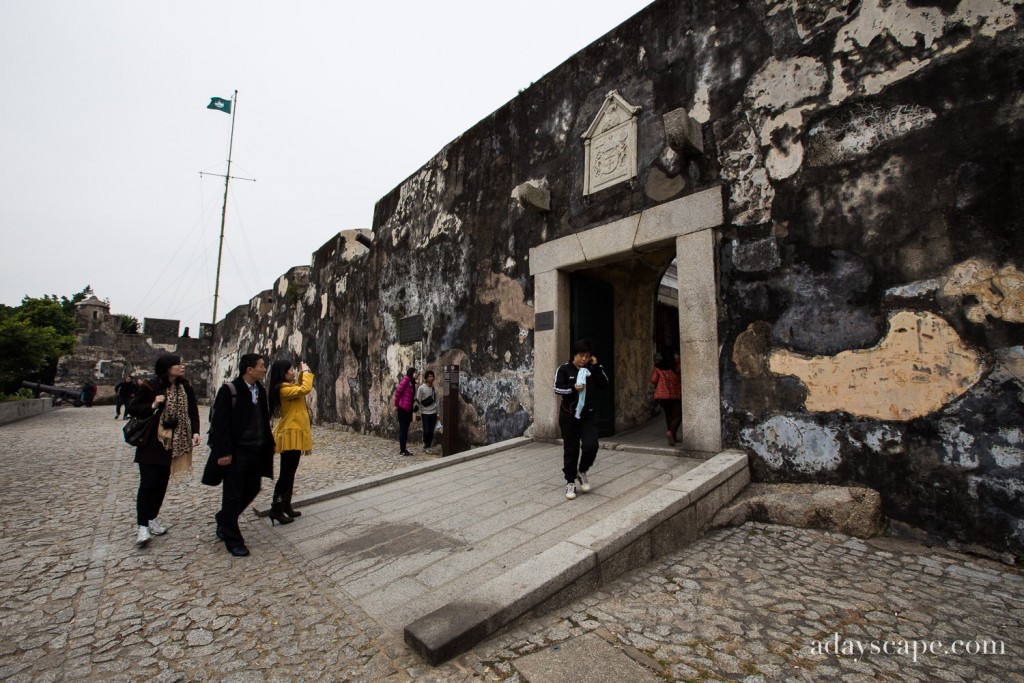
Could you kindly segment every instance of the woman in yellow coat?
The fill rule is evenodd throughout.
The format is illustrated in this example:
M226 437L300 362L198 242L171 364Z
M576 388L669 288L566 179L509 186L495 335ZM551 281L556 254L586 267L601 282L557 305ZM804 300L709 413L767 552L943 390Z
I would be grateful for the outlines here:
M284 525L289 523L302 514L291 507L295 475L301 454L312 450L312 437L309 413L304 399L312 390L314 377L305 363L301 361L298 374L290 360L279 360L272 363L268 391L271 415L276 419L273 433L276 449L281 455L280 473L276 483L269 518Z

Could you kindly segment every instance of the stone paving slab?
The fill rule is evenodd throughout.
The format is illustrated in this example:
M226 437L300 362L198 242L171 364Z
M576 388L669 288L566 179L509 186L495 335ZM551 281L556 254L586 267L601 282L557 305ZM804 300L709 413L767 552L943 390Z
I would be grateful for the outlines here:
M529 613L468 652L437 668L424 663L293 547L291 536L303 533L305 516L290 526L271 528L266 520L247 516L241 523L253 556L232 559L212 535L220 491L198 484L198 477L171 484L161 517L173 527L142 551L133 546L134 497L139 475L109 408L62 408L0 429L0 679L13 682L348 681L525 682L515 665L522 658L591 634L667 681L945 681L1024 682L1020 665L1024 644L1024 580L1017 569L986 560L886 538L864 541L840 534L752 523L714 533L635 569L591 592L542 613ZM303 457L295 484L298 495L430 461L432 456L398 457L395 441L316 426L314 455ZM924 655L815 653L813 644L837 634L846 642L920 637L951 642L987 638L1002 643L1004 654L941 653ZM257 503L270 501L267 483ZM516 533L535 533L520 522Z
M561 473L561 446L528 442L516 448L422 472L413 478L390 478L380 485L319 501L303 508L302 531L294 534L291 524L275 531L288 537L298 551L334 581L339 590L350 596L382 625L399 635L405 625L437 608L447 595L465 594L491 578L586 528L596 519L607 517L662 485L698 466L701 461L656 454L603 451L591 472L592 491L567 502Z

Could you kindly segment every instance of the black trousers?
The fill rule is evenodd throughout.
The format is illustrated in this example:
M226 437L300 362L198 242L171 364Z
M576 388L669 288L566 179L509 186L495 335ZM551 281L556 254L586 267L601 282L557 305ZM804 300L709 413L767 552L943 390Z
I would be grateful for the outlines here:
M140 482L137 495L137 525L142 526L148 526L149 521L157 518L165 496L170 475L170 465L151 464L139 463Z
M427 414L425 413L421 415L423 427L423 440L425 448L430 448L433 441L433 437L438 420L437 414Z
M222 508L216 515L216 520L224 539L225 544L229 549L245 544L238 525L238 520L243 511L251 504L261 489L261 476L258 453L253 450L237 449L232 458L232 463L224 469L224 477L222 485Z
M599 429L597 412L593 411L583 415L582 419L576 419L575 414L559 409L559 425L563 443L563 471L566 482L574 482L578 472L587 472L594 463L599 446L598 439Z
M299 463L301 455L301 451L296 450L282 451L280 457L281 462L279 475L274 490L274 499L282 498L289 501L292 496L295 476Z

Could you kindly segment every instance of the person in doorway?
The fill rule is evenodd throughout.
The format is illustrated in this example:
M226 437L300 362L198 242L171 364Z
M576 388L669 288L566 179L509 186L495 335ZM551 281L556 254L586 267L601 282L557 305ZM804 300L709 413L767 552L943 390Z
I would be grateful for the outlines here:
M678 432L681 422L681 384L679 370L679 364L671 347L665 346L661 349L650 379L655 388L653 397L659 404L663 411L666 423L666 437L670 446L675 446L679 438Z
M413 412L416 408L415 403L416 380L418 375L416 368L410 367L395 389L394 399L399 427L399 436L400 456L410 456L413 454L407 450L407 443L409 428L412 421Z
M563 442L563 473L566 481L565 495L568 500L576 499L577 489L583 493L589 492L591 487L586 474L595 462L598 449L599 417L596 408L595 393L608 387L608 379L604 369L593 354L589 340L578 340L572 350L572 359L558 367L555 375L554 390L561 398L559 410L559 426ZM588 388L583 407L577 419L576 412L581 393ZM587 384L582 384L577 380L583 369L588 373Z
M121 415L122 407L124 408L124 420L129 420L128 406L138 387L136 383L132 377L129 375L124 377L123 381L119 383L114 387L115 397L115 419L120 419Z
M416 399L423 425L423 433L424 453L432 454L432 440L438 420L438 406L436 390L433 385L435 378L434 371L426 370L423 375L423 383L417 388Z
M140 481L136 499L137 545L147 545L153 536L163 535L168 529L158 518L171 474L191 471L193 449L200 444L200 427L198 405L191 385L185 376L185 366L178 354L163 354L155 362L155 376L139 385L126 409L132 416L143 419L159 413L158 422L151 438L136 449L135 460L139 467Z
M210 458L202 480L204 484L213 485L222 484L222 505L216 516L216 533L232 556L243 557L250 554L238 524L239 517L260 492L262 477L273 479L273 457L275 446L269 419L268 395L262 383L267 373L265 360L260 354L244 354L240 360L238 377L218 390L212 410L209 443L211 449Z
M278 360L273 363L270 370L269 399L271 417L276 419L273 429L273 438L281 460L280 472L276 483L269 515L270 519L283 524L289 523L302 514L291 507L295 476L302 453L311 451L313 445L309 411L306 404L306 396L312 391L314 377L306 363L300 361L298 373L290 360Z

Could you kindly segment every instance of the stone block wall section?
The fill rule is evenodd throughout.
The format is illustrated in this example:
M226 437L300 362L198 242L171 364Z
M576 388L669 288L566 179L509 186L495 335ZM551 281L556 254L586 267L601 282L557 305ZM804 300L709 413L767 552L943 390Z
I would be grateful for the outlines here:
M53 408L53 402L51 398L41 398L24 400L0 402L0 425L35 416L40 415Z
M460 439L467 444L493 443L519 436L551 436L553 362L569 355L576 293L592 282L608 290L606 354L614 376L614 430L625 429L654 416L648 381L656 337L677 339L684 382L684 444L701 451L740 447L751 454L755 480L868 486L881 492L885 515L931 534L1022 555L1024 549L1024 189L1024 126L1017 74L1024 70L1024 0L922 4L906 0L658 1L572 57L442 149L376 205L372 230L333 235L312 257L217 324L211 386L234 374L240 351L306 359L317 375L313 408L316 418L386 435L396 428L390 394L406 368L462 368L457 394ZM678 331L655 330L657 280L675 257L679 274ZM700 222L706 200L720 206L711 222ZM402 330L422 329L422 337L403 340Z

